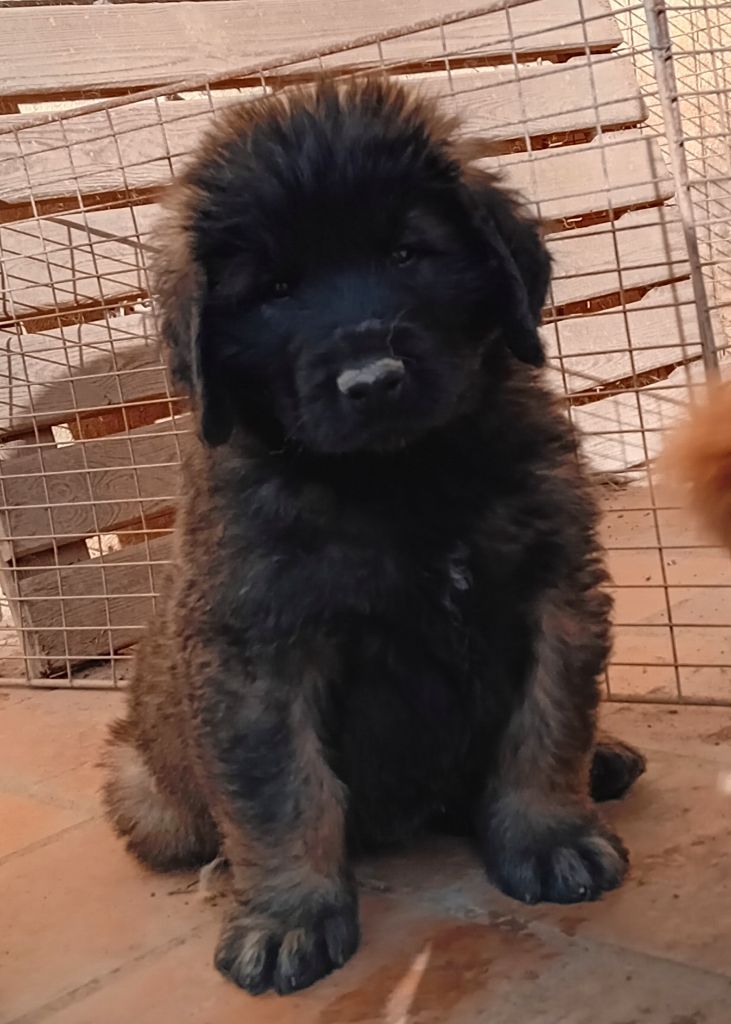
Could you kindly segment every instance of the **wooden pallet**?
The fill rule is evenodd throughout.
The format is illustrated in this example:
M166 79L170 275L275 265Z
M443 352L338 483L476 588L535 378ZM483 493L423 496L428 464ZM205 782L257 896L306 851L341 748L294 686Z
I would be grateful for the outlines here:
M86 660L109 656L133 643L148 620L168 552L179 458L187 423L183 408L171 401L148 315L130 310L147 296L146 247L154 236L158 194L230 95L216 90L182 99L149 99L33 127L19 105L28 100L91 98L212 75L255 92L258 76L232 70L408 22L461 10L464 0L381 0L339 5L337 19L321 0L229 0L225 2L34 6L0 0L0 339L6 357L0 370L0 575L34 675L68 672ZM606 397L575 409L589 455L598 470L626 470L648 456L638 421L666 422L683 406L656 389L641 398L612 394L613 385L635 374L661 372L700 353L688 285L688 266L668 172L656 141L641 132L647 113L607 0L538 0L509 14L517 42L511 48L505 12L395 39L328 57L326 66L369 67L386 60L430 94L442 97L461 118L465 134L479 139L481 157L533 202L547 222L556 271L544 332L556 387L584 401L587 391L606 390ZM319 61L281 68L274 85L317 73ZM99 536L123 539L101 557L91 557Z

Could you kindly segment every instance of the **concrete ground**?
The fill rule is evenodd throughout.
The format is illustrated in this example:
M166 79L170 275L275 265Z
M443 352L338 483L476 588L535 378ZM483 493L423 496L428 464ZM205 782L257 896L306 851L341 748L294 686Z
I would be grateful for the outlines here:
M526 907L502 897L487 884L471 852L455 841L430 841L398 856L367 863L361 868L363 947L350 965L299 997L252 999L220 978L210 964L221 908L201 898L192 875L150 875L130 858L99 816L97 757L105 724L121 705L120 693L56 691L0 693L0 1023L9 1024L393 1024L729 1024L731 1009L731 709L608 705L604 715L608 728L644 747L651 767L630 798L608 811L633 852L633 872L623 888L596 905Z

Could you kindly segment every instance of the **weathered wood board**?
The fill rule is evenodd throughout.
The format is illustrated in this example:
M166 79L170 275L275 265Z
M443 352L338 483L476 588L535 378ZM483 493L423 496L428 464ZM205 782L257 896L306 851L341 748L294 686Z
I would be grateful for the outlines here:
M87 659L106 657L138 640L152 616L155 595L160 591L171 549L169 537L163 537L72 566L37 574L22 581L19 587L25 620L32 633L36 650L46 659L46 672L67 668L70 660L72 669Z
M144 294L148 291L147 257L140 247L140 238L150 241L159 209L151 204L130 208L71 214L55 218L48 217L0 226L0 250L3 262L3 274L0 280L0 320L11 320L41 311L55 311L95 304L102 305L132 295Z
M28 118L23 115L9 115L0 119L0 203L11 205L27 202L31 193L36 200L113 192L166 185L178 171L220 111L240 101L229 96L219 97L213 94L210 101L201 99L143 101L103 112L87 114L34 127L22 127ZM3 128L17 126L17 131L2 134ZM246 90L248 95L262 95L261 90Z
M542 332L549 357L564 373L566 387L569 393L588 391L603 383L621 380L646 371L698 356L701 350L697 318L690 282L684 281L651 290L642 300L631 304L591 315L572 318L545 325Z
M0 463L3 503L0 513L0 534L9 539L15 556L50 549L53 537L61 544L144 520L170 508L177 493L181 452L189 425L189 416L181 416L119 435L76 443L61 447L44 446L5 465Z
M331 7L317 0L228 0L224 2L157 4L123 7L112 5L18 9L0 9L0 96L64 95L110 91L175 82L193 76L231 75L232 70L374 34L374 26L380 32L465 10L464 0L370 0L369 4L341 3L335 18ZM449 51L468 52L478 61L512 60L511 26L516 54L583 54L587 46L607 51L622 41L607 0L538 0L510 11L510 24L504 12L447 26L443 33ZM437 28L384 42L380 51L375 45L337 58L354 66L380 66L381 59L419 64L443 55L443 35Z
M168 382L154 336L154 329L144 314L138 314L111 319L106 323L92 323L70 326L40 335L0 332L0 349L3 353L0 374L0 437L23 433L35 426L66 422L77 413L84 413L167 394Z
M0 203L27 203L31 191L36 201L51 198L155 187L167 184L223 107L241 100L212 95L210 100L149 101L24 129L26 115L11 115L0 119L0 129L17 125L17 133L0 134ZM413 87L439 99L461 119L463 134L485 139L485 150L496 144L549 134L592 131L598 126L621 126L641 123L646 117L630 58L607 55L594 58L590 65L585 58L577 58L562 65L515 66L416 76L412 76ZM592 104L592 88L600 99L597 110ZM261 90L247 90L247 99L261 95Z
M584 145L552 149L510 157L484 161L486 168L503 171L505 183L523 194L541 218L550 222L566 222L586 216L664 202L673 195L673 186L657 140L632 131L610 133Z
M690 270L681 224L676 207L660 206L628 213L616 221L557 234L548 239L553 262L553 281L549 306L562 307L614 294L687 277Z
M440 73L408 76L408 80L425 94L438 99L460 119L462 133L472 139L486 137L493 140L520 140L595 130L599 125L606 128L640 124L647 119L647 110L639 90L631 59L619 53L577 57L560 64L547 63L452 71L448 79Z
M19 645L26 658L33 659L27 663L30 671L39 674L47 671L49 667L48 660L41 654L36 635L28 621L25 604L21 597L19 589L22 581L37 571L38 564L46 565L51 557L55 566L66 565L88 557L88 550L84 540L79 540L40 555L32 554L23 557L13 550L11 545L4 545L0 551L0 585L14 623L20 628ZM13 459L22 457L29 447L42 443L53 443L52 433L48 428L36 427L29 434L16 438L12 443L3 445L0 449L0 460L7 472L12 472ZM0 485L0 499L2 492Z
M660 454L666 431L680 422L685 414L692 393L698 394L707 385L707 376L702 361L698 359L673 371L667 378L634 391L611 395L596 402L573 408L571 412L573 422L581 433L583 447L590 459L592 467L600 472L617 473L642 465ZM721 373L724 379L731 379L731 362L721 363Z

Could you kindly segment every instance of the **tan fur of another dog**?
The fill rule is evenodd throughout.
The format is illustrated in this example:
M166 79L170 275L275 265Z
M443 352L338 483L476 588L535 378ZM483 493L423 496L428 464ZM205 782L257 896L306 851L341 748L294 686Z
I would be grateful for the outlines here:
M690 506L707 531L731 551L731 382L725 382L711 387L705 399L693 409L687 421L669 436L659 465L668 479L686 489Z

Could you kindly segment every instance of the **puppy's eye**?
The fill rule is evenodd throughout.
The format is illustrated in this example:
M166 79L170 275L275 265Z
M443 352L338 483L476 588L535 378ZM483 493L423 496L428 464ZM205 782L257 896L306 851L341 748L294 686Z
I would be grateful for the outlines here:
M415 257L414 250L408 247L402 246L392 251L391 255L391 259L394 264L398 266L403 266L407 265L413 261Z
M272 295L276 298L284 298L289 296L291 292L291 287L289 282L285 280L279 280L274 282L271 288Z

